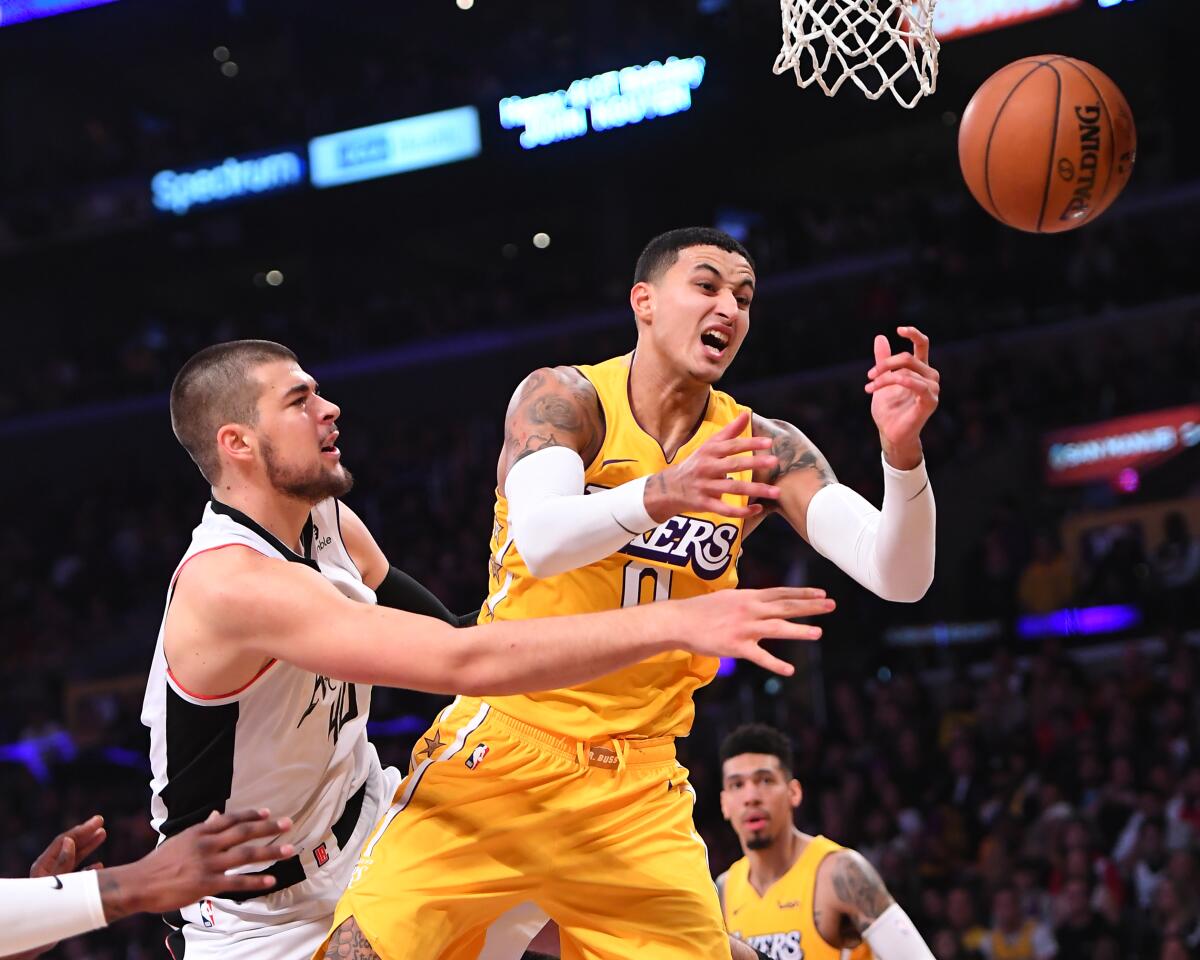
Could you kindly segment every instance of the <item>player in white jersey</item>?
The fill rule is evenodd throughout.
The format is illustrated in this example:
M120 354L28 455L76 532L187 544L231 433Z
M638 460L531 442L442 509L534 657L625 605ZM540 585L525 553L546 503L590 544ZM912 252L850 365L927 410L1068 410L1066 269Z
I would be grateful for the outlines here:
M353 483L336 447L338 407L324 398L288 348L268 341L242 341L206 348L184 365L171 389L171 416L176 435L212 486L212 498L171 581L142 713L150 729L154 826L167 838L217 810L264 806L292 819L295 855L265 868L277 883L265 896L221 895L192 904L170 918L175 929L168 941L176 960L212 957L298 960L311 956L326 935L332 911L368 834L391 799L399 774L382 768L365 735L371 683L480 696L567 687L668 650L748 658L780 673L792 669L756 645L763 636L806 640L812 630L787 621L824 609L815 590L739 591L612 612L456 629L440 621L380 607L385 601L423 610L356 515L337 500Z

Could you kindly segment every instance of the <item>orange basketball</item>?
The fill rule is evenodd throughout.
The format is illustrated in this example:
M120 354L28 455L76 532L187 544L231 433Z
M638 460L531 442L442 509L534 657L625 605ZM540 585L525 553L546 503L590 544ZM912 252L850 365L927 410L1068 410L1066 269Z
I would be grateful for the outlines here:
M1054 233L1076 228L1097 218L1117 197L1131 176L1136 150L1136 132L1130 108L1119 88L1103 73L1088 63L1062 56L1042 55L1013 62L992 75L976 92L963 115L959 133L959 160L964 177L973 196L989 213L1007 225L1029 232Z

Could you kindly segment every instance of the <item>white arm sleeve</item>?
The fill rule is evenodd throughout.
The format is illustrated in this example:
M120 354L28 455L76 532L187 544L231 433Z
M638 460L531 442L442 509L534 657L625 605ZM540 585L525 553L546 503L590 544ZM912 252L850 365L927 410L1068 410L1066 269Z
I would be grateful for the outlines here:
M510 470L504 484L511 533L519 553L533 576L545 578L607 558L635 537L658 526L643 506L646 476L601 492L584 495L584 465L578 453L565 446L547 447L518 461Z
M818 491L810 502L806 517L808 538L813 548L862 585L887 601L914 602L922 598L932 582L934 573L936 508L924 461L911 471L897 470L884 460L884 496L881 512L853 490L840 484L831 484Z
M870 947L873 955L880 960L935 960L934 956L907 914L897 903L893 903L864 931L863 938Z
M106 923L96 871L86 871L58 876L23 879L0 879L0 955L19 953L103 927Z

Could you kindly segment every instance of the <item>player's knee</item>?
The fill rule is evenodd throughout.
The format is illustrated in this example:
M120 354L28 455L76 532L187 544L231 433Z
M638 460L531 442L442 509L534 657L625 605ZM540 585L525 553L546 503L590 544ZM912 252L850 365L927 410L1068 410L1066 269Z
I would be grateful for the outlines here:
M338 926L328 940L324 960L381 960L378 955L352 915Z

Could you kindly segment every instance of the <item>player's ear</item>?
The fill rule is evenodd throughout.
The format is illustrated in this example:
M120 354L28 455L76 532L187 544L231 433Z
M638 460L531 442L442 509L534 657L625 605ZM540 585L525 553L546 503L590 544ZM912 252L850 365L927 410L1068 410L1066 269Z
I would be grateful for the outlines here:
M792 778L788 785L789 801L794 809L799 807L802 801L803 793L802 787L798 779Z
M245 461L253 458L256 445L255 438L252 431L243 424L231 423L222 425L218 430L216 439L218 451L222 454L222 458Z
M639 326L643 323L652 323L655 294L654 288L649 282L641 281L632 286L630 297L630 304Z

